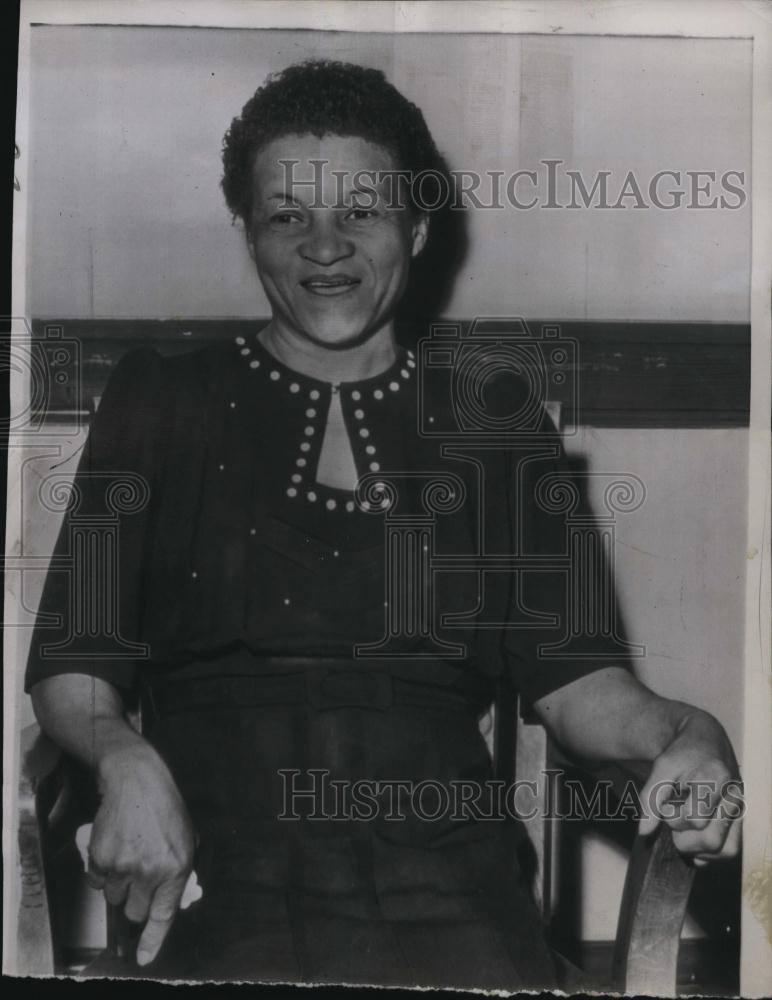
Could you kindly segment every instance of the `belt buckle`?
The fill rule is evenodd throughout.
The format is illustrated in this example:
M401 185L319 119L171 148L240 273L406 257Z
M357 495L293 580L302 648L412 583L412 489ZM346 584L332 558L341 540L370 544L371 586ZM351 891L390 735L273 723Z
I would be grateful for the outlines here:
M394 704L394 695L392 677L388 674L352 669L345 669L323 672L312 670L306 671L307 691L307 699L310 705L319 710L349 707L374 709L384 711Z

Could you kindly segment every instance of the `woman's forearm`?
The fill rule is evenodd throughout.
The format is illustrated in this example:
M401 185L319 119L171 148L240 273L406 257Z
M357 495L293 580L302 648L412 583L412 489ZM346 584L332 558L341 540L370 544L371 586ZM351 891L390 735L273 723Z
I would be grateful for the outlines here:
M122 905L129 920L145 924L138 946L137 959L142 966L155 957L172 924L193 863L196 836L186 806L169 770L157 752L125 721L121 696L111 684L82 674L66 674L39 681L32 689L33 708L44 731L66 751L94 769L102 799L94 820L89 847L89 882L96 888L103 888L109 903Z
M122 756L124 751L152 750L146 742L126 720L122 699L117 689L107 682L84 674L70 673L43 679L32 688L31 696L36 718L47 735L65 751L89 767L100 777L108 770L116 757Z
M537 713L558 741L573 755L590 760L636 760L654 761L688 726L696 738L725 743L731 752L723 729L712 716L693 706L657 695L634 678L628 671L612 667L586 676L552 693L536 703Z

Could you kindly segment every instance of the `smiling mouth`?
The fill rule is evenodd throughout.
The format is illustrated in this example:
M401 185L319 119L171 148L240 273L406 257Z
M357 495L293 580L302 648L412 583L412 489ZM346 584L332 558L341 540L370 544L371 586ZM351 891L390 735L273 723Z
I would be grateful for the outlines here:
M360 280L347 275L325 275L307 278L300 282L303 288L313 294L327 297L346 294L360 285Z

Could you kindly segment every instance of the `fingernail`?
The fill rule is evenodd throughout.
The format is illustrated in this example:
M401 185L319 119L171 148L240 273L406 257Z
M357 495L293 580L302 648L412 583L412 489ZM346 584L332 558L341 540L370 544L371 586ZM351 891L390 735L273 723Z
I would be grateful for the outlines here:
M144 950L139 950L137 956L137 961L138 965L143 966L147 964L151 961L152 957L148 951Z

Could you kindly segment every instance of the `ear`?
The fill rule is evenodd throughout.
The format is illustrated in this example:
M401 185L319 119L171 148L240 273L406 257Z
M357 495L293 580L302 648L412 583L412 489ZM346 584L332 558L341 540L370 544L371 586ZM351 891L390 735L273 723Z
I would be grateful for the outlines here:
M412 256L415 257L419 255L424 248L428 239L429 229L429 217L427 213L422 213L417 218L412 227Z

